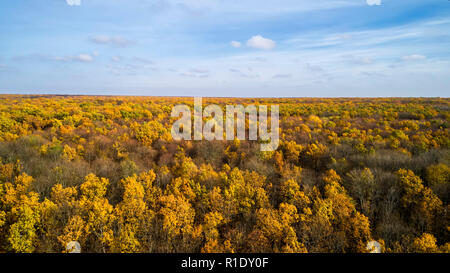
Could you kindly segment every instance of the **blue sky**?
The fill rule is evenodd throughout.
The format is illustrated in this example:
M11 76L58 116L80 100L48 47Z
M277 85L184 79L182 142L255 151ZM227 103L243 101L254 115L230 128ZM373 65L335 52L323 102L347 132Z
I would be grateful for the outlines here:
M443 0L183 0L15 0L2 2L0 9L0 93L34 93L112 95L282 97L316 97L433 96L448 97L450 93L450 1Z

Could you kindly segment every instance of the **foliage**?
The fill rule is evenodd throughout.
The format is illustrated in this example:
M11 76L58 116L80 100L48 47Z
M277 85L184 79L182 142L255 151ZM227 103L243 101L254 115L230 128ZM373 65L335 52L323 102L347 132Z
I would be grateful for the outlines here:
M174 119L170 117L172 106L179 104L192 105L192 99L184 98L2 95L0 105L0 252L65 252L68 241L78 241L85 252L366 252L367 241L378 240L386 252L450 252L450 168L449 99L435 98L318 99L308 98L270 99L204 98L203 104L280 105L280 146L275 152L261 152L256 141L174 141L169 133Z

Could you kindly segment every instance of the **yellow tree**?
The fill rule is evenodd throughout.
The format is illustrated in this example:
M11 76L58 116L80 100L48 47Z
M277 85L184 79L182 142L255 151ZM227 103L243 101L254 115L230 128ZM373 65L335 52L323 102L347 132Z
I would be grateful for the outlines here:
M115 211L117 218L117 235L114 241L113 251L118 252L138 252L143 250L143 247L148 246L148 235L153 216L153 212L147 208L147 205L144 200L145 194L144 186L138 181L138 178L135 174L134 176L125 178L121 182L123 189L123 200L116 206Z
M146 122L140 125L136 123L131 124L132 129L134 129L134 132L137 139L139 141L143 144L149 146L151 146L156 140L164 138L164 139L168 138L168 130L159 122L155 120L147 122Z
M414 252L423 253L435 253L439 251L439 249L437 245L436 244L436 238L431 234L427 233L423 233L422 236L418 237L414 239L412 245L412 249Z
M258 208L265 207L268 205L268 196L263 186L265 183L266 178L254 172L244 171L246 172L241 172L238 168L234 168L230 173L227 179L228 186L224 191L225 207L227 211L223 213L226 218L231 217L237 213L241 213L246 218L245 216L250 216L252 212Z
M63 188L62 184L57 184L52 187L50 195L50 199L45 198L40 207L41 213L41 224L40 229L42 238L41 240L43 244L41 247L47 251L61 251L65 249L67 243L76 239L70 238L62 242L60 236L64 236L64 229L70 218L79 213L78 201L76 199L78 192L75 187L71 187Z
M66 251L66 247L69 242L74 241L78 241L80 244L83 251L87 239L87 235L85 231L86 229L86 223L80 215L72 215L69 219L63 229L62 233L57 237L58 241L63 245L63 251ZM89 252L89 247L88 250Z
M319 169L319 164L321 159L325 154L327 151L327 147L324 145L316 141L315 143L309 144L306 148L305 153L308 158L312 161L314 170L318 171Z
M36 249L38 242L38 233L37 233L40 221L39 201L39 197L37 193L30 191L33 180L32 176L22 173L14 178L13 182L7 182L3 184L0 184L0 206L3 210L2 214L3 221L7 228L6 235L5 233L7 245L5 249L17 252L32 252Z
M341 178L333 169L326 172L323 178L325 183L324 192L325 202L331 205L331 217L328 218L333 227L334 233L334 240L330 240L330 242L335 245L331 246L337 251L352 252L361 252L365 251L366 244L371 239L370 224L368 218L356 210L353 200L348 196L344 187L340 185Z
M155 187L154 184L155 178L156 180L156 175L153 170L150 170L146 172L141 172L137 178L136 178L139 183L143 186L144 192L144 200L146 203L148 208L150 209L154 209L156 205L156 203L158 199L161 194L161 188L159 187Z
M256 242L249 242L249 245L254 247L259 245L260 249L256 249L256 251L267 251L269 250L275 252L306 252L306 248L299 242L295 231L291 225L297 222L299 218L296 207L292 205L284 203L281 203L279 209L275 210L270 208L261 208L256 211L256 223L255 230L251 233L252 237L258 234L258 238L250 238L252 239L256 239Z
M404 192L401 200L404 207L410 215L412 221L422 229L429 230L431 229L435 216L442 208L442 201L434 194L430 188L424 186L422 180L410 170L401 169L395 173L399 179Z
M447 164L439 163L441 164L432 165L427 168L426 173L426 178L427 184L433 191L441 200L445 200L450 198L450 168Z
M298 163L299 158L301 153L304 149L304 147L302 145L298 144L294 141L288 141L282 143L281 147L287 160L293 163Z
M85 223L85 231L88 238L87 240L88 244L93 247L92 251L97 251L106 252L108 248L112 245L113 239L113 232L112 227L114 219L113 207L105 197L109 180L105 178L99 178L93 174L90 174L86 176L84 183L80 186L81 194L81 198L79 202L81 211L82 218Z
M172 194L171 195L167 195L159 197L159 209L156 213L157 218L162 230L162 241L158 243L159 251L168 252L192 252L199 245L202 233L201 226L194 226L194 222L195 212L190 203L182 196L176 196Z
M300 190L300 185L292 179L290 179L281 183L280 190L282 201L296 206L299 211L302 211L309 206L310 202L309 198L306 196L304 192Z
M206 242L202 249L202 252L207 253L215 253L224 252L224 249L219 242L220 238L218 227L224 223L224 219L220 212L214 211L216 212L210 212L205 215L204 219L203 230Z

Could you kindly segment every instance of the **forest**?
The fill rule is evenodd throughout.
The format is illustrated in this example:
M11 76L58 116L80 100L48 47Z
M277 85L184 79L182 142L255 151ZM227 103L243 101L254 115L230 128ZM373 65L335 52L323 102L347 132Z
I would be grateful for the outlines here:
M0 252L39 253L67 252L67 243L78 241L83 252L106 253L250 253L345 253L368 252L367 243L375 239L385 253L450 253L450 98L203 98L203 104L232 105L279 105L279 145L276 151L260 151L260 141L189 141L172 139L171 127L175 119L170 116L173 105L183 104L193 107L194 99L186 97L73 96L52 95L0 95Z

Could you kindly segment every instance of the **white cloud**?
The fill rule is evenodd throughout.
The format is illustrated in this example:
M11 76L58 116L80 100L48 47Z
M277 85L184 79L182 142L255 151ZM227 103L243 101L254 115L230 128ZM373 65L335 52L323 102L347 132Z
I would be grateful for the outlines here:
M182 76L189 77L193 77L193 78L197 77L197 75L193 73L189 72L183 72L179 74Z
M268 59L264 57L255 57L248 59L248 61L253 62L261 62L261 63L269 61L268 60Z
M79 55L74 57L74 61L75 60L83 62L91 62L93 61L93 57L91 55L87 54L79 54Z
M253 37L247 41L247 46L253 48L266 50L270 50L274 48L276 46L276 42L270 39L265 38L259 35Z
M292 74L277 74L272 77L275 79L281 79L292 78Z
M236 48L240 48L242 45L240 42L236 41L232 41L231 43L231 47L232 46Z
M324 72L323 68L317 65L313 65L309 63L306 63L306 69L312 72L316 73L320 73Z
M144 71L145 73L144 67L140 66L142 65L126 64L121 65L117 64L113 64L115 65L108 65L106 66L110 71L112 74L117 75L124 75L135 76L143 73Z
M246 73L239 69L231 68L227 70L228 71L243 78L250 79L260 78L258 74L250 73ZM253 69L249 67L249 68L246 69L250 72L254 71L253 70ZM277 76L281 76L279 75L274 75ZM243 70L245 70L244 68Z
M198 73L202 74L209 73L210 71L206 69L200 69L194 68L189 71L193 73Z
M92 38L91 36L90 41L94 43L99 44L111 45L121 47L125 47L133 44L133 42L126 39L126 38L119 36L118 36L98 35L93 37Z
M360 64L372 64L374 62L372 58L368 57L356 57L354 60L355 63Z
M91 62L94 60L92 56L88 54L80 54L75 56L59 57L55 57L54 60L59 61L66 62L77 61L86 63Z
M66 0L66 3L70 6L80 6L81 4L81 0Z
M383 73L373 72L361 72L361 75L369 77L386 77L386 75L382 74Z
M255 79L261 77L257 74L251 74L241 73L240 76L244 78L251 79Z
M414 61L425 60L426 58L426 56L415 54L412 55L404 56L402 58L403 61Z
M134 56L133 61L136 62L144 64L150 64L148 65L154 64L154 62L148 59L141 57L135 57Z
M208 78L210 75L210 70L204 69L192 68L188 71L180 73L181 76L189 77L194 78Z
M348 60L350 62L354 64L363 65L373 64L374 62L374 60L370 57L363 56L345 55L344 58Z
M225 14L240 13L244 10L250 10L253 14L262 16L273 13L278 14L285 13L304 12L318 10L323 10L363 5L364 1L357 1L317 0L313 1L309 0L284 0L272 1L250 0L241 1L231 0L227 1L197 0L166 0L162 1L142 1L145 2L149 2L153 10L160 12L163 11L167 13L171 11L179 11L192 14L203 14L207 13L215 16L219 14ZM107 1L112 3L117 1Z
M377 6L381 5L381 2L383 1L379 0L366 0L367 4L370 6L377 5Z
M112 58L111 56L111 61L116 62L120 62L121 60L121 58L117 56L113 56Z

